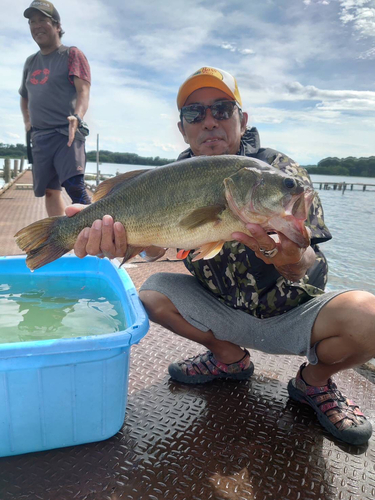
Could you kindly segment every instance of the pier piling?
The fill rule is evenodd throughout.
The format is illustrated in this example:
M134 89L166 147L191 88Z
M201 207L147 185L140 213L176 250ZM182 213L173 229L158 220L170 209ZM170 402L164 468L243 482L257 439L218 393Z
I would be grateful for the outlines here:
M19 168L19 160L17 159L14 160L13 176L14 178L17 177Z
M7 158L4 161L4 180L5 184L9 183L11 179L11 160Z

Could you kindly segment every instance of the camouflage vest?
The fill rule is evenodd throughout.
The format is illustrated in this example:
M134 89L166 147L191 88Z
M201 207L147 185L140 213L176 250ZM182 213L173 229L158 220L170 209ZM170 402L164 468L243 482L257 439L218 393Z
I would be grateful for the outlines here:
M325 257L319 250L318 243L331 239L331 235L324 222L324 215L319 197L316 196L310 210L309 217L305 224L312 230L312 237L311 244L316 254L316 260L314 264L307 272L304 278L297 282L292 282L282 277L274 267L257 258L252 250L236 241L226 242L218 255L211 259L192 262L191 257L192 251L184 261L186 267L207 290L228 306L240 309L258 318L265 318L281 314L323 293L327 279L328 267ZM257 158L285 172L303 179L306 184L311 185L311 181L306 170L302 168L285 155L270 148L260 148L259 137L256 127L246 131L241 141L239 155ZM193 156L192 151L188 149L179 155L179 160Z

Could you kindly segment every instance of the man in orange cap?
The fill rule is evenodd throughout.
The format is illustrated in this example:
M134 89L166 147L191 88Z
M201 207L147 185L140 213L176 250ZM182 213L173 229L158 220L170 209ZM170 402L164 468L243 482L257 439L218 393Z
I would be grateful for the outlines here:
M357 406L340 393L330 376L367 361L375 355L375 296L365 291L344 291L323 293L327 277L327 263L317 244L332 238L324 222L320 201L317 196L311 207L307 224L311 231L311 246L302 249L282 234L278 243L257 224L246 224L253 237L240 233L232 233L233 241L225 243L219 254L210 259L193 261L193 250L183 260L191 275L163 273L153 274L141 287L140 297L151 320L181 336L203 345L208 351L183 361L172 363L168 372L174 380L188 384L198 384L220 379L245 379L251 377L254 370L247 347L273 354L305 355L310 363L303 363L296 376L288 383L288 392L293 399L310 405L316 412L320 422L332 435L345 442L358 445L367 442L372 433L372 426ZM285 155L270 148L261 148L257 129L247 127L247 114L242 111L242 103L235 78L224 70L204 66L188 78L179 89L177 103L180 114L179 129L189 147L178 158L183 159L191 156L232 154L257 158L291 175L298 176L311 185L308 173ZM106 215L102 221L96 221L91 229L86 228L77 239L74 252L80 257L105 251L110 256L124 256L126 249L126 234L122 225ZM144 258L152 260L164 254L164 249L153 247L145 250ZM70 207L67 215L72 215L77 209Z

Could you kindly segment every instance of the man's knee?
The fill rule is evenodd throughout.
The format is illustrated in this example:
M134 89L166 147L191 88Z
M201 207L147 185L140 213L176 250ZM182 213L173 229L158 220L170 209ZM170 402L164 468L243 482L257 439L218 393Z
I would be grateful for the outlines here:
M61 194L62 194L60 190L58 190L47 188L45 192L45 196L48 198L52 198L53 197L57 198L61 196Z
M375 296L369 292L361 291L349 291L335 297L326 304L320 311L313 327L312 343L315 343L331 337L336 337L342 339L355 350L362 349L366 346L373 352L375 351Z
M361 291L354 291L341 295L342 299L337 319L340 323L340 327L342 334L355 345L357 349L367 350L375 356L375 296L369 292Z
M143 290L139 292L139 297L145 308L150 320L156 323L164 323L166 318L171 314L178 312L173 303L163 294L159 292L151 290Z

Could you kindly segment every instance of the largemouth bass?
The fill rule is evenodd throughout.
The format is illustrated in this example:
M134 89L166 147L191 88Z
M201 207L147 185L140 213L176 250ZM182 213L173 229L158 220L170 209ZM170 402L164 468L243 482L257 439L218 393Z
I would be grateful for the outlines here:
M151 245L187 250L195 249L195 260L212 258L219 252L225 241L230 241L232 232L239 231L250 234L244 225L249 222L259 224L269 232L281 232L301 247L307 247L310 243L309 234L304 224L315 192L299 178L288 175L260 160L232 155L204 156L178 161L160 168L129 172L104 181L98 187L93 199L93 203L72 217L50 217L36 222L20 230L15 236L18 246L27 253L26 265L32 270L39 268L72 250L79 232L107 214L123 224L127 234L128 248L123 263Z

